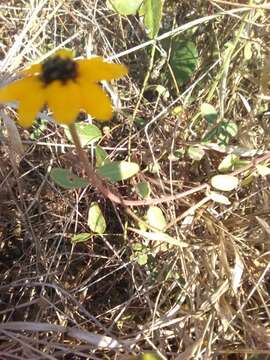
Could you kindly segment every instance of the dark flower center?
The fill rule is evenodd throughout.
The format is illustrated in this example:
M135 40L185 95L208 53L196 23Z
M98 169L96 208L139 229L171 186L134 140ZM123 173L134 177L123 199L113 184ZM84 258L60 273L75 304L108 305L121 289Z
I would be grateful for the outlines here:
M54 58L49 59L43 63L42 67L41 80L47 85L56 80L60 80L64 85L68 80L75 80L77 76L77 65L72 59L66 58L62 58L58 56L52 57Z

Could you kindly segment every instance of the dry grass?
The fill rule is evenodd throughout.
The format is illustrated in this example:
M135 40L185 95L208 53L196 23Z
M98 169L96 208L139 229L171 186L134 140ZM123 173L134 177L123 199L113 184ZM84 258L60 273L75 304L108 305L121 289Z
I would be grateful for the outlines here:
M0 185L0 318L0 359L125 359L146 351L157 352L162 359L266 359L270 357L269 198L269 177L256 176L246 185L242 184L228 195L231 205L221 205L209 200L205 185L218 171L218 165L229 151L246 148L243 159L252 160L248 167L234 172L241 181L263 160L269 159L269 118L267 100L263 100L260 78L269 43L269 12L261 1L254 2L255 7L243 8L245 2L199 1L166 1L161 34L169 40L177 32L184 37L191 32L200 54L200 64L190 81L178 89L161 75L167 68L166 61L157 78L152 75L145 81L152 46L138 17L123 18L109 10L102 0L61 1L57 0L5 0L0 4L1 58L0 69L2 78L6 79L15 72L33 61L45 58L62 46L74 48L79 57L94 53L119 60L130 67L129 78L116 83L123 108L110 125L110 134L104 137L101 144L109 152L112 159L121 160L130 158L144 169L151 163L158 163L160 168L156 174L144 171L130 181L118 185L118 191L130 198L136 196L132 191L133 185L140 180L150 181L153 190L152 198L176 195L193 188L192 195L159 204L167 219L167 233L179 242L180 246L168 246L146 241L128 228L138 228L138 224L123 211L90 188L83 190L62 190L51 181L49 173L52 166L71 168L79 175L82 171L72 147L68 144L62 128L54 124L46 114L41 115L49 119L48 127L37 140L30 140L31 130L19 130L25 150L20 163L14 153L17 144L14 128L10 139L5 126L1 135ZM205 123L200 116L201 102L210 102L220 113L220 117L233 120L240 130L225 150L209 145L202 160L195 163L186 155L177 160L175 150L185 150L192 144L199 144L206 130ZM87 211L92 200L99 201L107 221L107 234L74 246L70 240L73 234L87 231ZM149 256L147 265L140 266L134 258L133 244L139 242L146 246ZM169 90L169 98L160 97L153 91L142 93L144 84L162 84ZM6 125L17 116L13 109L0 108L1 115ZM252 57L248 60L244 50L252 39L253 43ZM147 125L141 128L131 121L137 117L145 119ZM142 216L148 207L132 208L138 216ZM171 111L181 105L181 116ZM268 72L264 71L264 87L269 79ZM158 69L158 56L153 62L153 70ZM163 45L159 41L157 54Z

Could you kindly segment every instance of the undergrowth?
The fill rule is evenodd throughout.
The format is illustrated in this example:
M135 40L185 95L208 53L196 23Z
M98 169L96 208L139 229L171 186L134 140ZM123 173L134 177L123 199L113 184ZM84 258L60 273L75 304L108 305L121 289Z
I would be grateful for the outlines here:
M0 359L127 359L150 352L163 359L266 359L270 356L269 199L269 54L269 6L263 1L175 1L165 0L158 37L151 41L141 14L121 16L101 0L62 1L46 0L40 1L6 0L0 4L1 53L0 74L2 84L18 71L34 62L46 59L57 49L65 47L73 49L80 58L96 54L126 65L130 75L109 87L117 111L112 121L104 124L92 121L102 131L98 144L105 151L110 161L130 161L139 165L141 170L127 180L115 182L113 187L125 199L140 200L142 205L125 208L107 199L91 186L74 189L62 189L50 175L53 168L64 168L83 178L85 174L73 145L66 136L66 130L53 122L50 114L43 109L34 127L26 130L13 126L17 115L14 107L1 105L0 214ZM105 222L106 230L97 234L89 229L88 208L93 202L98 205ZM91 162L95 162L96 142L86 147ZM79 234L88 234L87 241L76 241ZM148 197L139 197L145 191ZM149 207L154 215L150 218Z

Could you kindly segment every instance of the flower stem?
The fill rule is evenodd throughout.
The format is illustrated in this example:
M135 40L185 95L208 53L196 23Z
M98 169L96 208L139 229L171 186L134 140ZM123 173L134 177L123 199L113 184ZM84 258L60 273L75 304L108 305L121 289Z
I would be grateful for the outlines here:
M78 133L74 123L73 123L68 127L70 132L77 151L80 159L84 167L88 180L91 184L93 186L107 198L109 198L112 202L124 205L124 199L119 195L112 193L109 189L103 182L101 178L96 174L93 167L90 162L86 153L82 147L80 139L78 135Z

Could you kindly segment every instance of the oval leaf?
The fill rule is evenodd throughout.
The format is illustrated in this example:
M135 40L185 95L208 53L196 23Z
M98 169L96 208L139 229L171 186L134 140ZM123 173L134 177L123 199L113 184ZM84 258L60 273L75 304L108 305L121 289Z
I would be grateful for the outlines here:
M79 234L75 234L71 239L72 243L76 243L88 241L91 237L92 235L89 233L81 233Z
M226 205L230 205L231 203L229 199L225 196L219 193L212 191L211 191L209 195L210 198L214 201L218 203Z
M160 27L160 23L162 14L162 7L163 5L162 0L144 0L144 23L148 31L148 35L150 39L151 39L155 38L158 33ZM124 1L128 2L127 0Z
M141 182L135 185L137 186L135 187L136 191L142 198L146 198L150 196L151 192L151 187L149 183L147 182Z
M238 178L234 176L230 175L217 175L211 178L211 185L215 188L222 191L231 191L235 189L238 185Z
M216 121L218 117L218 116L217 112L213 106L207 103L203 103L201 106L201 113L202 115L209 124L214 124Z
M195 147L190 146L187 151L188 155L192 160L199 161L202 159L205 154L205 152L202 148L193 146Z
M239 160L239 156L238 156L234 154L228 154L221 162L218 167L218 170L221 172L227 172L232 170L233 169L236 162L237 161Z
M181 84L186 82L192 75L197 66L198 60L198 52L196 47L194 43L190 41L180 41L176 38L173 42L170 60L170 65L172 69L177 82Z
M104 234L104 233L106 229L106 223L105 219L97 202L92 202L89 209L88 214L88 225L91 230L92 231L99 234Z
M146 215L148 223L153 227L154 227L159 230L163 230L166 226L167 225L166 220L162 211L159 207L155 206L150 206L148 210Z
M124 180L133 176L138 173L140 169L138 164L133 162L121 161L116 161L114 162L109 163L111 164L106 164L98 168L97 171L99 175L113 182Z
M111 163L111 160L109 158L107 153L101 146L97 145L95 150L96 160L96 166L99 167L105 164Z
M53 181L60 186L66 189L73 189L78 188L85 187L89 185L88 181L79 177L73 173L69 170L61 168L53 168L51 171L50 176Z
M262 165L258 164L257 166L256 164L256 169L259 175L263 177L265 176L269 176L270 174L270 168L268 166L264 165Z
M80 138L81 144L83 147L90 143L92 143L98 141L102 136L102 134L100 130L97 126L83 122L74 123L79 137ZM65 132L68 139L72 142L73 142L70 132L68 128L69 127L65 127Z
M139 9L143 1L144 0L108 0L107 3L110 6L108 7L112 7L115 11L121 15L127 16L128 15L135 15Z

